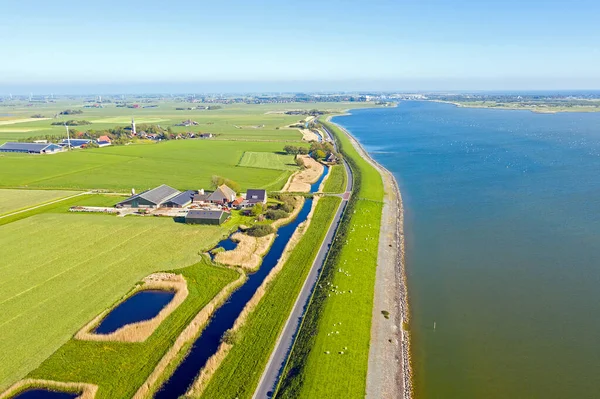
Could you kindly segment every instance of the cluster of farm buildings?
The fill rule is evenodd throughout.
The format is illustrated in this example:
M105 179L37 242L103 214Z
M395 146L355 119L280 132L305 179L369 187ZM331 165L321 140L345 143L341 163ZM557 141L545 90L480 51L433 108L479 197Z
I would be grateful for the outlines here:
M239 197L234 190L223 184L210 193L203 190L188 190L182 192L165 184L132 196L118 203L116 208L137 208L148 209L171 208L182 208L186 210L185 223L222 224L231 216L231 209L243 209L250 208L259 203L266 204L267 200L266 190L250 189Z

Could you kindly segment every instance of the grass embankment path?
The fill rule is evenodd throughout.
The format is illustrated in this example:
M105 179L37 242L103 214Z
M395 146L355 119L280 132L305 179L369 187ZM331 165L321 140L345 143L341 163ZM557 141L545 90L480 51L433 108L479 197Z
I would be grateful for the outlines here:
M354 174L353 194L315 291L275 397L288 398L361 398L365 396L371 332L371 322L384 191L381 175L372 165L361 156L346 134L332 124L326 123L326 127L334 134L339 150L348 162Z
M236 333L233 345L220 366L204 386L200 398L251 398L271 353L288 317L327 232L341 199L336 197L324 197L319 199L308 227L274 279L268 285L264 295L253 311L249 313L246 321Z

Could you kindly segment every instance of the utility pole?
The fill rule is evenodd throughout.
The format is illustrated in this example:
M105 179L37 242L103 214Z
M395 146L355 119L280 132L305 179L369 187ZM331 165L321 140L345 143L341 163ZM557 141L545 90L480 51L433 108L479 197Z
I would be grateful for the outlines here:
M65 126L67 134L68 146L68 150L71 150L71 145L70 141L69 128L67 124L66 125L66 121L64 125Z

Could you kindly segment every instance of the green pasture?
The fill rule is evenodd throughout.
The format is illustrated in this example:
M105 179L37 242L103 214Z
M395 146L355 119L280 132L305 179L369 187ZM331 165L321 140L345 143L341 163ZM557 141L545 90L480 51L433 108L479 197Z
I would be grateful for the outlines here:
M283 170L294 171L299 169L295 162L295 156L291 155L265 152L256 152L246 151L239 163L238 166L266 169Z
M359 155L345 134L333 124L327 124L333 132L343 154L354 172L354 182L353 193L304 319L275 397L280 398L365 398L372 311L384 190L380 173Z
M218 175L231 179L239 183L243 189L252 188L262 188L270 190L277 190L282 188L292 171L285 170L260 169L237 166L245 151L278 153L283 150L284 143L195 140L174 140L153 144L106 147L95 149L75 150L68 152L45 156L34 156L26 154L5 154L0 157L0 187L15 187L69 189L106 189L126 192L134 188L137 192L163 184L167 184L181 190L188 189L210 188L211 176Z
M344 193L346 190L347 182L347 178L345 169L343 165L334 165L330 167L329 174L325 182L325 185L323 191L325 193Z
M77 194L79 192L73 191L47 190L24 190L0 189L0 215L6 214L37 205L49 202Z
M145 342L137 343L103 342L83 341L71 339L40 365L37 369L30 373L28 377L63 381L83 381L100 386L95 399L110 398L130 398L144 382L181 332L201 309L227 284L235 280L239 275L234 270L215 266L204 259L195 265L172 271L183 274L187 282L189 293L185 300L157 329Z
M324 197L319 200L310 224L308 228L277 276L269 285L266 293L237 334L232 348L202 394L202 398L251 398L260 378L277 339L287 319L305 279L316 256L341 200L337 197Z
M198 262L201 258L200 253L214 246L216 242L228 233L228 227L175 224L171 218L120 217L97 215L54 213L43 213L0 226L0 309L0 351L2 358L0 369L0 391L32 370L69 340L78 329L129 291L136 282L152 272L181 268Z

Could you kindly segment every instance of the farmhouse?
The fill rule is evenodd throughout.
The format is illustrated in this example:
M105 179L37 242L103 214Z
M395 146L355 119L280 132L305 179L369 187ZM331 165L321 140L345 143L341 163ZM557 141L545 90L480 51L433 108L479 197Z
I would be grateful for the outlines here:
M236 194L234 190L227 186L228 185L223 184L216 189L213 193L208 196L207 202L224 204L229 203L235 200Z
M18 153L41 154L51 154L59 152L63 150L61 146L51 143L28 143L6 142L0 146L0 152L14 152Z
M187 214L185 218L185 222L193 224L208 224L219 225L226 221L230 217L230 213L220 210L190 210Z
M107 135L103 135L99 137L97 141L96 141L99 147L103 147L108 146L112 144L110 137L107 136Z
M257 203L267 204L267 195L266 190L250 189L249 188L246 194L246 199L249 203L253 205Z
M168 201L183 193L169 186L163 184L163 185L150 190L145 191L139 194L136 194L116 205L119 208L123 207L128 208L157 208L162 206Z
M171 198L165 202L162 206L166 207L175 208L182 208L192 203L193 199L196 194L196 192L192 190L187 190Z

